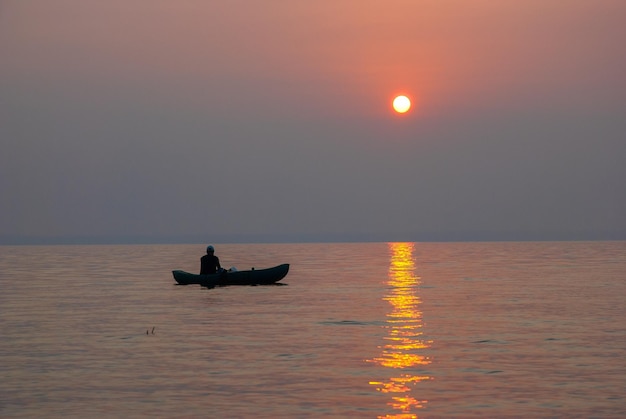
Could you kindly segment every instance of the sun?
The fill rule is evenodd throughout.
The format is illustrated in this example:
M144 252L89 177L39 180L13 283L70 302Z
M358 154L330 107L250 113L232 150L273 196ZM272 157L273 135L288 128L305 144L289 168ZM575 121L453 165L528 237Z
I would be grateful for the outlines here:
M411 103L410 99L406 96L402 95L399 95L394 98L392 105L394 110L398 113L402 114L407 112L411 107Z

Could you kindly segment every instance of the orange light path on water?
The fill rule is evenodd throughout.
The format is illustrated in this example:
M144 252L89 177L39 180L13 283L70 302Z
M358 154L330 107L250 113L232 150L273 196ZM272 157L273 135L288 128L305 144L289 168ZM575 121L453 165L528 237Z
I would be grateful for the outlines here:
M382 298L391 304L391 310L387 315L385 344L379 347L381 351L381 355L369 361L390 369L390 378L382 381L369 381L379 392L391 394L391 401L387 404L399 413L389 414L377 417L388 419L399 419L418 418L413 410L423 408L427 401L417 399L411 394L416 383L432 379L426 374L417 374L419 367L430 364L431 360L420 352L431 345L431 341L422 340L422 313L419 308L421 300L416 294L421 279L415 273L415 263L413 255L414 243L389 243L391 258L387 283L390 287L389 292Z

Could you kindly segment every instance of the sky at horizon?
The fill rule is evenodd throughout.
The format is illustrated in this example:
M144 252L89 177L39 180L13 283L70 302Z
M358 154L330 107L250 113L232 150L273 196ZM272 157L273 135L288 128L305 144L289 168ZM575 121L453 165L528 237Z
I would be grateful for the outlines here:
M626 2L619 0L519 0L361 1L269 1L66 0L6 0L0 3L0 243L73 237L161 239L165 237L193 237L210 242L236 237L421 239L626 239ZM411 96L413 107L406 115L396 115L390 105L395 94Z

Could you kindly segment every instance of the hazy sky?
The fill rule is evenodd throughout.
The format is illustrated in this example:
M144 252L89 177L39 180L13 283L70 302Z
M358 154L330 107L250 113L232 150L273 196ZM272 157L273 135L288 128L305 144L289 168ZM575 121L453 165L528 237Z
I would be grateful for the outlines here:
M626 0L415 0L411 1L321 0L210 1L206 0L1 0L0 9L0 243L82 237L87 240L157 240L194 238L202 242L312 238L397 240L626 238ZM409 113L398 117L389 107L395 93L409 94L415 104Z

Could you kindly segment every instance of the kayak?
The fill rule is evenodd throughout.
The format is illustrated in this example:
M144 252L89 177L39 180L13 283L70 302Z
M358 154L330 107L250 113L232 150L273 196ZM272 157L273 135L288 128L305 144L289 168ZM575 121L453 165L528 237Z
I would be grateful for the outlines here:
M172 270L173 275L178 284L184 285L193 284L199 284L206 287L210 287L232 285L253 285L272 284L279 281L287 275L289 268L289 264L283 264L271 268L263 269L256 269L237 271L227 271L220 273L206 275L202 275L190 273L180 270Z

